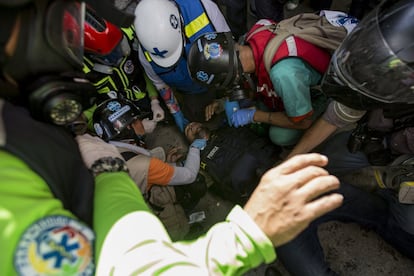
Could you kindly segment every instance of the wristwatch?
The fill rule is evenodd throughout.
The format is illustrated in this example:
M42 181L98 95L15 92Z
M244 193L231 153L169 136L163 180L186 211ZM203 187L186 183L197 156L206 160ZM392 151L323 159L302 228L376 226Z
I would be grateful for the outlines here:
M123 159L116 157L104 157L95 161L92 165L90 169L94 177L95 177L101 173L106 172L121 172L123 171L128 173L129 171L126 163Z

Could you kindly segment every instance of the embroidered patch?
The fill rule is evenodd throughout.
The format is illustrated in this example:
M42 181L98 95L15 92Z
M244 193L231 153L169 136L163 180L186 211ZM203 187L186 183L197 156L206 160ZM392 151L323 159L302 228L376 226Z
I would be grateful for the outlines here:
M206 82L209 78L208 74L204 71L199 71L197 72L196 73L196 78L201 81L204 82Z
M63 216L50 216L41 219L32 224L23 234L17 246L14 258L15 268L19 275L93 275L94 271L93 257L92 259L94 234L87 226L74 219Z

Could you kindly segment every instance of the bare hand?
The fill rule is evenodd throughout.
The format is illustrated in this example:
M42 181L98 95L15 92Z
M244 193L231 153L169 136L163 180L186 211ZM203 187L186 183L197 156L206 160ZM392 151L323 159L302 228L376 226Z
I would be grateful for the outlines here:
M213 115L219 113L220 107L220 102L216 100L217 101L215 101L207 106L206 105L205 112L205 119L206 121L210 120Z
M275 246L279 246L290 241L308 226L310 222L322 215L338 207L342 204L343 198L341 194L331 194L320 197L323 194L333 190L339 188L339 181L336 177L329 175L327 171L320 167L326 165L328 161L326 157L319 154L314 153L310 154L297 155L265 173L262 178L258 186L244 207L245 210L270 239Z
M170 163L174 163L181 159L184 155L181 149L181 148L174 147L169 150L166 157L166 161Z

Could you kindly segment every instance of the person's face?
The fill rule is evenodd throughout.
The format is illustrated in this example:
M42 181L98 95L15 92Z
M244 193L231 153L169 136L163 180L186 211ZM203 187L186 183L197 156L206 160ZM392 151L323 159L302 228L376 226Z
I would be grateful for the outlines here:
M186 137L190 143L197 139L201 138L208 139L208 133L202 123L196 122L190 122L185 128L184 132Z

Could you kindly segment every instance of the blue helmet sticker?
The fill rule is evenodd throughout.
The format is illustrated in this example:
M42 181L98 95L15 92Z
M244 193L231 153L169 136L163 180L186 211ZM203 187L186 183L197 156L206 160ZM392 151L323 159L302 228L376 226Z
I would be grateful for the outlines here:
M206 82L207 81L209 77L207 73L204 71L198 71L196 74L197 79L203 82Z
M117 101L111 101L107 103L107 108L111 111L113 112L119 110L121 108L121 104Z
M205 39L208 40L212 40L216 39L217 35L216 33L208 33L204 35Z

